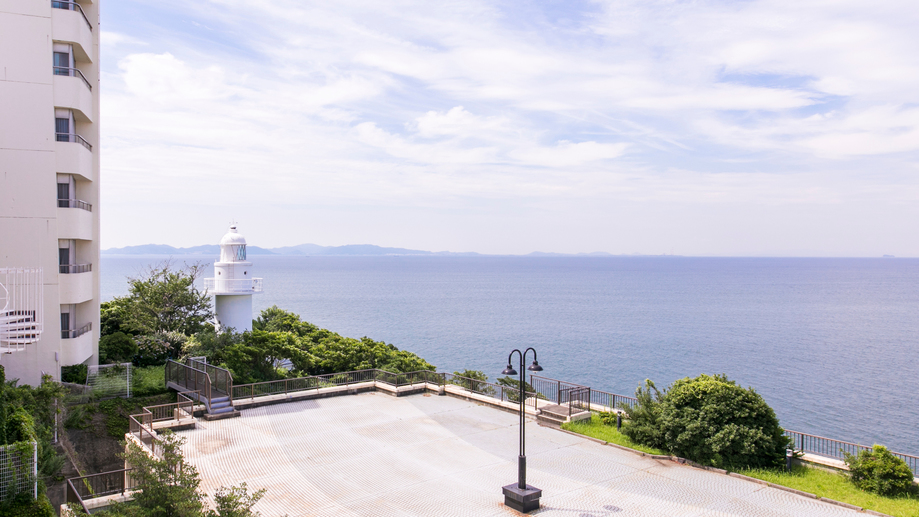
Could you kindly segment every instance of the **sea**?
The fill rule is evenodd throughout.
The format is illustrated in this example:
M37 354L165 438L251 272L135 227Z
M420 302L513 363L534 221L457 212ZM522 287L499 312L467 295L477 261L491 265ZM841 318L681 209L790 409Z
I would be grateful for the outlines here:
M656 257L356 256L251 256L255 276L264 278L264 292L254 296L254 312L276 305L320 326L350 337L367 336L416 353L443 371L482 370L492 379L500 377L512 349L535 348L545 376L629 396L647 378L663 389L678 378L721 373L743 385L755 388L775 410L784 428L867 445L881 443L896 451L919 455L919 259L883 258L725 258ZM102 300L127 294L127 280L169 257L103 255L101 263ZM212 261L211 257L173 256L173 264Z

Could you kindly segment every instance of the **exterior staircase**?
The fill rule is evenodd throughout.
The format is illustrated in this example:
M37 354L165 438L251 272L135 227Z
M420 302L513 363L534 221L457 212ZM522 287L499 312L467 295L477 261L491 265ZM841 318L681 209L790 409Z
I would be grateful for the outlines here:
M235 409L229 396L215 396L210 399L207 405L208 409L207 413L204 415L204 419L209 421L227 418L239 417L240 415L239 411Z
M566 405L557 405L553 404L541 407L537 417L537 421L548 425L557 427L564 423L585 419L589 419L591 415L590 411L580 409Z
M191 392L187 396L205 405L206 411L202 417L206 420L215 420L240 416L239 412L233 407L232 398L229 394L232 389L232 376L228 370L207 364L205 358L190 358L184 363L168 360L166 367L166 387L181 392Z

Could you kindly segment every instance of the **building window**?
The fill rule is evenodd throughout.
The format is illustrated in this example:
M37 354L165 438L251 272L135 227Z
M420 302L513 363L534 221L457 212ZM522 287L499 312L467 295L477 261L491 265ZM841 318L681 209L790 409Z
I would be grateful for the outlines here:
M56 140L60 142L70 142L70 122L69 118L56 118L55 121Z
M71 61L69 52L53 52L54 66L54 75L70 75Z
M58 202L58 206L64 208L68 208L70 205L70 183L58 183L57 186Z

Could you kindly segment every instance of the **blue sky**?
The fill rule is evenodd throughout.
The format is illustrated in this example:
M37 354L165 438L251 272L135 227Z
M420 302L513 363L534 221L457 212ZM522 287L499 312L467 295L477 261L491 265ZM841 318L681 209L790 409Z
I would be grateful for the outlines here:
M310 242L325 245L364 243L434 250L522 253L534 251L750 256L919 256L919 6L913 1L605 1L481 2L248 0L157 1L116 0L102 4L102 96L103 248L159 242L183 247L217 241L233 219L252 244L270 247Z

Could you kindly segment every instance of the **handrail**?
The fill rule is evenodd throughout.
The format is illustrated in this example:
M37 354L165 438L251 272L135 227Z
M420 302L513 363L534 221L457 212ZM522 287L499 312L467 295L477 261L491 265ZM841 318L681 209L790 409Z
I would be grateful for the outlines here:
M61 142L68 142L79 143L92 152L92 145L87 142L82 136L76 134L68 133L56 133L56 141Z
M810 434L786 429L784 434L793 439L793 448L800 451L830 458L845 459L845 453L856 455L862 450L870 450L872 447ZM910 468L915 476L919 477L919 456L891 451L890 453L904 460Z
M72 339L80 336L88 332L92 329L92 322L90 322L77 329L65 330L61 330L61 339Z
M185 364L169 359L165 366L165 381L174 383L181 386L186 389L185 393L196 393L197 401L204 401L207 411L210 412L210 403L212 392L212 383L210 377L207 372L197 369ZM193 373L191 378L191 382L189 382L189 370ZM181 368L181 380L178 372Z
M93 89L90 83L85 77L81 70L77 68L71 67L66 67L54 66L54 75L66 76L75 77L79 77L90 91Z
M60 264L59 267L59 274L75 274L88 272L92 272L92 264Z
M87 211L92 212L92 204L86 202L81 200L73 199L58 199L58 208L79 208Z
M232 373L227 369L218 367L214 365L210 364L205 361L200 361L195 358L188 358L186 361L187 366L206 373L210 380L212 391L215 385L217 389L224 392L228 397L232 404L233 380ZM210 401L213 393L209 393L208 400Z
M93 27L79 3L67 0L52 0L51 4L53 8L68 10L76 10L80 12L83 18L92 32Z
M136 476L128 475L135 469L123 469L67 479L66 503L80 504L86 514L91 513L85 501L117 494L125 495L126 491L139 489L143 485Z

